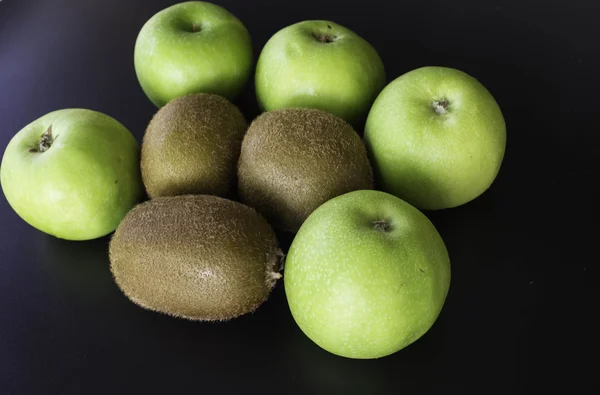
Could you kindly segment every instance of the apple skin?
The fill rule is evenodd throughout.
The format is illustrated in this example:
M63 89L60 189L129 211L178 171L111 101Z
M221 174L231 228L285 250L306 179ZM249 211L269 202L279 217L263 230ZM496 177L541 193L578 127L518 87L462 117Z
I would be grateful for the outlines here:
M365 129L364 138L374 170L378 188L398 196L421 209L434 210L459 206L476 198L489 188L497 176L504 156L506 144L506 125L500 108L490 92L474 78L459 70L442 67L424 67L409 72L392 81L378 96L369 113ZM448 108L439 107L444 99Z
M212 93L221 95L232 101L241 93L251 75L253 67L253 50L251 38L246 28L239 19L223 8L209 2L191 1L173 5L157 13L145 23L138 35L134 51L134 66L141 87L150 100L159 108L171 100L192 93Z
M271 37L262 50L257 63L255 78L256 93L260 108L265 111L295 107L304 107L315 108L327 111L354 124L365 117L377 95L385 85L386 79L383 63L375 49L365 40L352 31L331 21L311 20L294 24L284 28ZM318 37L329 37L335 41L326 43L319 41Z
M286 259L284 271L285 292L292 315L303 332L320 347L336 355L359 359L380 358L396 352L414 342L429 330L437 318L444 304L450 286L450 261L444 242L432 223L416 208L395 196L379 191L360 190L348 193L329 200L310 215L293 240ZM390 227L386 230L382 223L377 221L383 221Z
M63 109L46 114L20 130L10 141L3 156L0 171L0 178L3 191L9 204L22 219L39 230L59 238L70 240L86 240L101 237L113 231L125 215L144 195L139 166L139 145L132 135L121 123L106 115L95 111L83 109ZM39 152L40 137L50 128L54 141L46 151Z

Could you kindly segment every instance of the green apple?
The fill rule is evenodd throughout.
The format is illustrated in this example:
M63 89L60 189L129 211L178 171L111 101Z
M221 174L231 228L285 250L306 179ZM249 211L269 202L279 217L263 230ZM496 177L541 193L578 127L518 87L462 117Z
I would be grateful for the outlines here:
M499 172L506 146L506 126L501 110L490 92L474 78L459 70L441 67L424 67L409 72L394 80L379 94L368 115L364 138L374 169L379 189L392 193L421 209L441 209L455 207L473 200L490 187Z
M20 217L35 228L59 238L71 240L84 240L98 238L113 231L125 215L142 196L143 192L139 166L139 146L132 134L121 124L109 116L95 111L82 109L63 109L46 114L20 130L10 141L3 156L0 171L0 177L2 188L8 202Z
M286 259L284 277L285 291L291 312L300 329L318 345L331 353L346 357L364 359L382 357L393 353L416 341L430 329L443 307L450 286L450 261L444 242L432 223L417 209L403 200L381 191L362 190L348 193L329 200L311 214L293 240Z
M191 1L171 6L159 12L146 22L139 34L135 43L134 58L135 69L140 85L147 96L157 107L161 107L172 99L188 94L201 92L218 94L233 101L244 88L251 74L253 66L253 49L249 33L240 20L223 8L209 2Z
M365 40L352 31L334 22L319 20L312 20L297 23L284 28L271 37L264 47L259 57L256 70L255 81L257 98L260 106L264 111L293 107L309 107L327 111L354 124L365 116L377 95L385 85L386 79L383 63L375 49Z

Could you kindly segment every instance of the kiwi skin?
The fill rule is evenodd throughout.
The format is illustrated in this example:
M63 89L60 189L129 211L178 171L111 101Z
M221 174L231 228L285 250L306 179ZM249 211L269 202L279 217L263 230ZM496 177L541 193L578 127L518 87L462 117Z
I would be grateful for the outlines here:
M239 155L241 142L247 127L247 122L239 109L225 98L218 95L205 93L196 93L174 99L158 110L149 123L142 141L140 165L143 183L150 198L190 194L207 194L225 197L233 197L236 191L236 165Z
M225 321L253 311L265 301L276 282L282 276L277 272L282 254L272 228L258 213L243 204L215 196L203 195L182 195L173 197L161 197L141 203L131 210L117 228L110 242L109 253L113 278L123 293L136 304L146 309L185 319L201 321Z
M354 190L373 189L373 174L364 144L359 136L345 120L321 110L305 108L287 108L263 113L252 122L244 138L238 163L238 195L241 201L256 209L277 229L289 232L297 232L302 223L317 207L334 197Z

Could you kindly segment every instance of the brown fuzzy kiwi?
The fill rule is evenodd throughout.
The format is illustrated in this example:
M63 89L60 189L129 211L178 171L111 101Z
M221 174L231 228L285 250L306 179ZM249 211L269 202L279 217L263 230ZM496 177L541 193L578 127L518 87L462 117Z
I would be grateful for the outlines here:
M190 320L217 321L227 320L253 311L265 301L277 280L281 276L278 272L281 254L275 234L265 219L252 209L240 203L214 196L204 195L185 195L173 197L160 197L140 204L130 211L119 225L110 241L109 253L112 273L116 283L129 299L143 308Z
M141 152L141 171L143 183L150 198L188 194L206 194L229 197L235 193L236 185L236 165L239 155L241 142L247 127L247 122L239 109L225 98L214 94L196 93L177 98L163 106L154 116L148 126L142 141Z
M304 108L292 108L272 111L264 113L253 121L244 138L238 165L238 195L243 202L255 208L268 219L275 228L295 233L307 217L319 206L333 197L355 190L374 188L372 171L363 142L350 125L340 118L321 110Z

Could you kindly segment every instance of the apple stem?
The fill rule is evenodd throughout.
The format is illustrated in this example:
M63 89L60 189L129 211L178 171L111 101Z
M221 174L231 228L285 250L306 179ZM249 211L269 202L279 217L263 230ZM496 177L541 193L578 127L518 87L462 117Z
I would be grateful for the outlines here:
M384 220L375 220L377 221L373 221L373 229L382 232L387 232L391 230L391 226L388 221Z
M449 102L445 99L441 99L443 100L437 100L433 101L432 106L437 115L442 115L447 114L449 106Z
M46 131L41 137L42 137L38 144L38 148L32 148L28 151L33 153L40 152L42 153L46 151L50 148L54 141L54 139L52 135L52 125L50 125Z
M192 32L194 32L194 33L198 31L198 25L195 23L193 23L192 26Z

